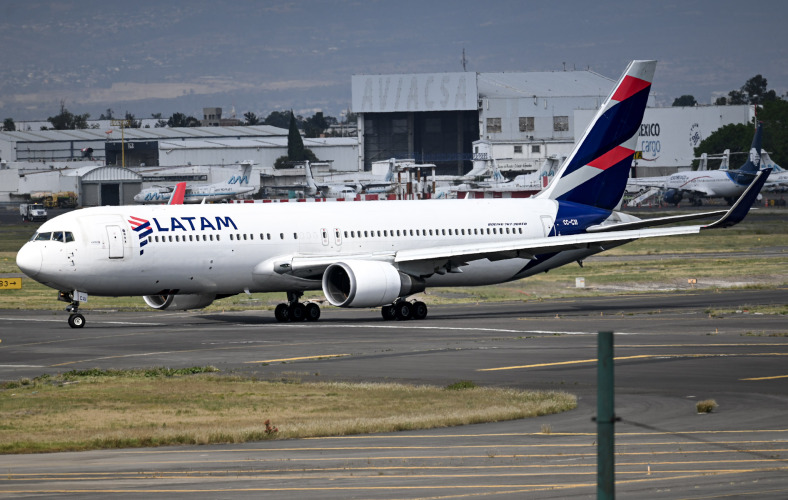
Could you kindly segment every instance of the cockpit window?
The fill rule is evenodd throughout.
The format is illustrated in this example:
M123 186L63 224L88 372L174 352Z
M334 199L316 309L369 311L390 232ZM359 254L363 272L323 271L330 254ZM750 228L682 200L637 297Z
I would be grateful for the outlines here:
M42 232L34 234L30 241L49 241L49 240L67 243L75 241L74 236L72 232L64 231L55 231L53 232Z

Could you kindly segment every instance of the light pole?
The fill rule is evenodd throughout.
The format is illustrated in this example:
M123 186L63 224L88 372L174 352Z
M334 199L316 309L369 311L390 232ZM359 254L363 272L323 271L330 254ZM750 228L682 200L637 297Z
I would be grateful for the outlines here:
M130 124L130 120L124 119L119 120L115 119L111 119L111 126L119 126L121 129L122 138L121 143L122 163L122 167L126 168L125 167L125 135L124 131L126 126L127 128Z

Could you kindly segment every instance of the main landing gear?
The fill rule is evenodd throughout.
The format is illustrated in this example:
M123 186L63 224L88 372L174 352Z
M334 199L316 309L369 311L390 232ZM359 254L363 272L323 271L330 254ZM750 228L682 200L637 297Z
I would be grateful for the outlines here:
M71 328L82 328L85 324L85 319L83 315L78 312L80 302L74 298L74 294L71 292L64 292L60 291L58 299L59 300L71 303L64 309L71 314L69 314L68 323Z
M318 305L312 302L304 303L298 302L304 292L287 292L288 303L282 303L277 305L275 309L275 317L278 322L293 322L308 321L312 322L317 321L320 317L320 309Z
M420 301L410 302L406 300L398 300L393 304L382 307L381 311L383 319L388 321L393 320L399 321L413 319L420 320L425 319L428 313L428 309L425 303Z

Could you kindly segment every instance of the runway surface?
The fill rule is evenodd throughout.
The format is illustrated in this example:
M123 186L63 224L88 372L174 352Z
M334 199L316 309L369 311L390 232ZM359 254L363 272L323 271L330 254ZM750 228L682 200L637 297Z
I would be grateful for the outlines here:
M162 496L173 498L461 498L483 496L502 498L586 498L596 496L596 331L615 331L616 413L622 420L616 424L616 491L621 497L672 498L788 498L788 323L784 316L753 313L753 305L788 304L788 288L773 290L709 291L432 307L425 321L383 322L378 311L325 308L320 323L277 324L269 311L205 314L190 312L89 312L84 330L68 328L65 313L0 310L0 381L77 369L212 365L225 372L239 372L271 379L394 381L442 386L466 379L482 385L564 390L578 395L578 409L566 413L518 421L391 434L251 443L241 445L193 446L32 455L0 456L0 495L53 497ZM714 413L700 415L695 410L696 401L712 398L720 405Z

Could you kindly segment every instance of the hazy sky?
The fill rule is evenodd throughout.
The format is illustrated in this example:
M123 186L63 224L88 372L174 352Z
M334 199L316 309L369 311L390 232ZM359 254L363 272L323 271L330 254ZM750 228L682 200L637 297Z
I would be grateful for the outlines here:
M118 116L128 111L142 119L158 111L167 119L174 111L201 117L203 107L222 106L227 117L233 107L239 117L249 110L263 117L275 110L293 109L306 116L320 110L335 117L350 105L352 74L462 72L461 55L465 48L468 72L556 71L588 68L615 80L631 59L655 59L659 61L652 91L659 105L669 106L675 97L690 93L702 104L741 86L758 73L768 79L768 87L783 95L788 91L788 6L785 0L631 1L483 1L339 0L334 1L106 0L0 1L0 119L35 120L57 115L61 100L72 113L90 113L94 119L110 107Z

